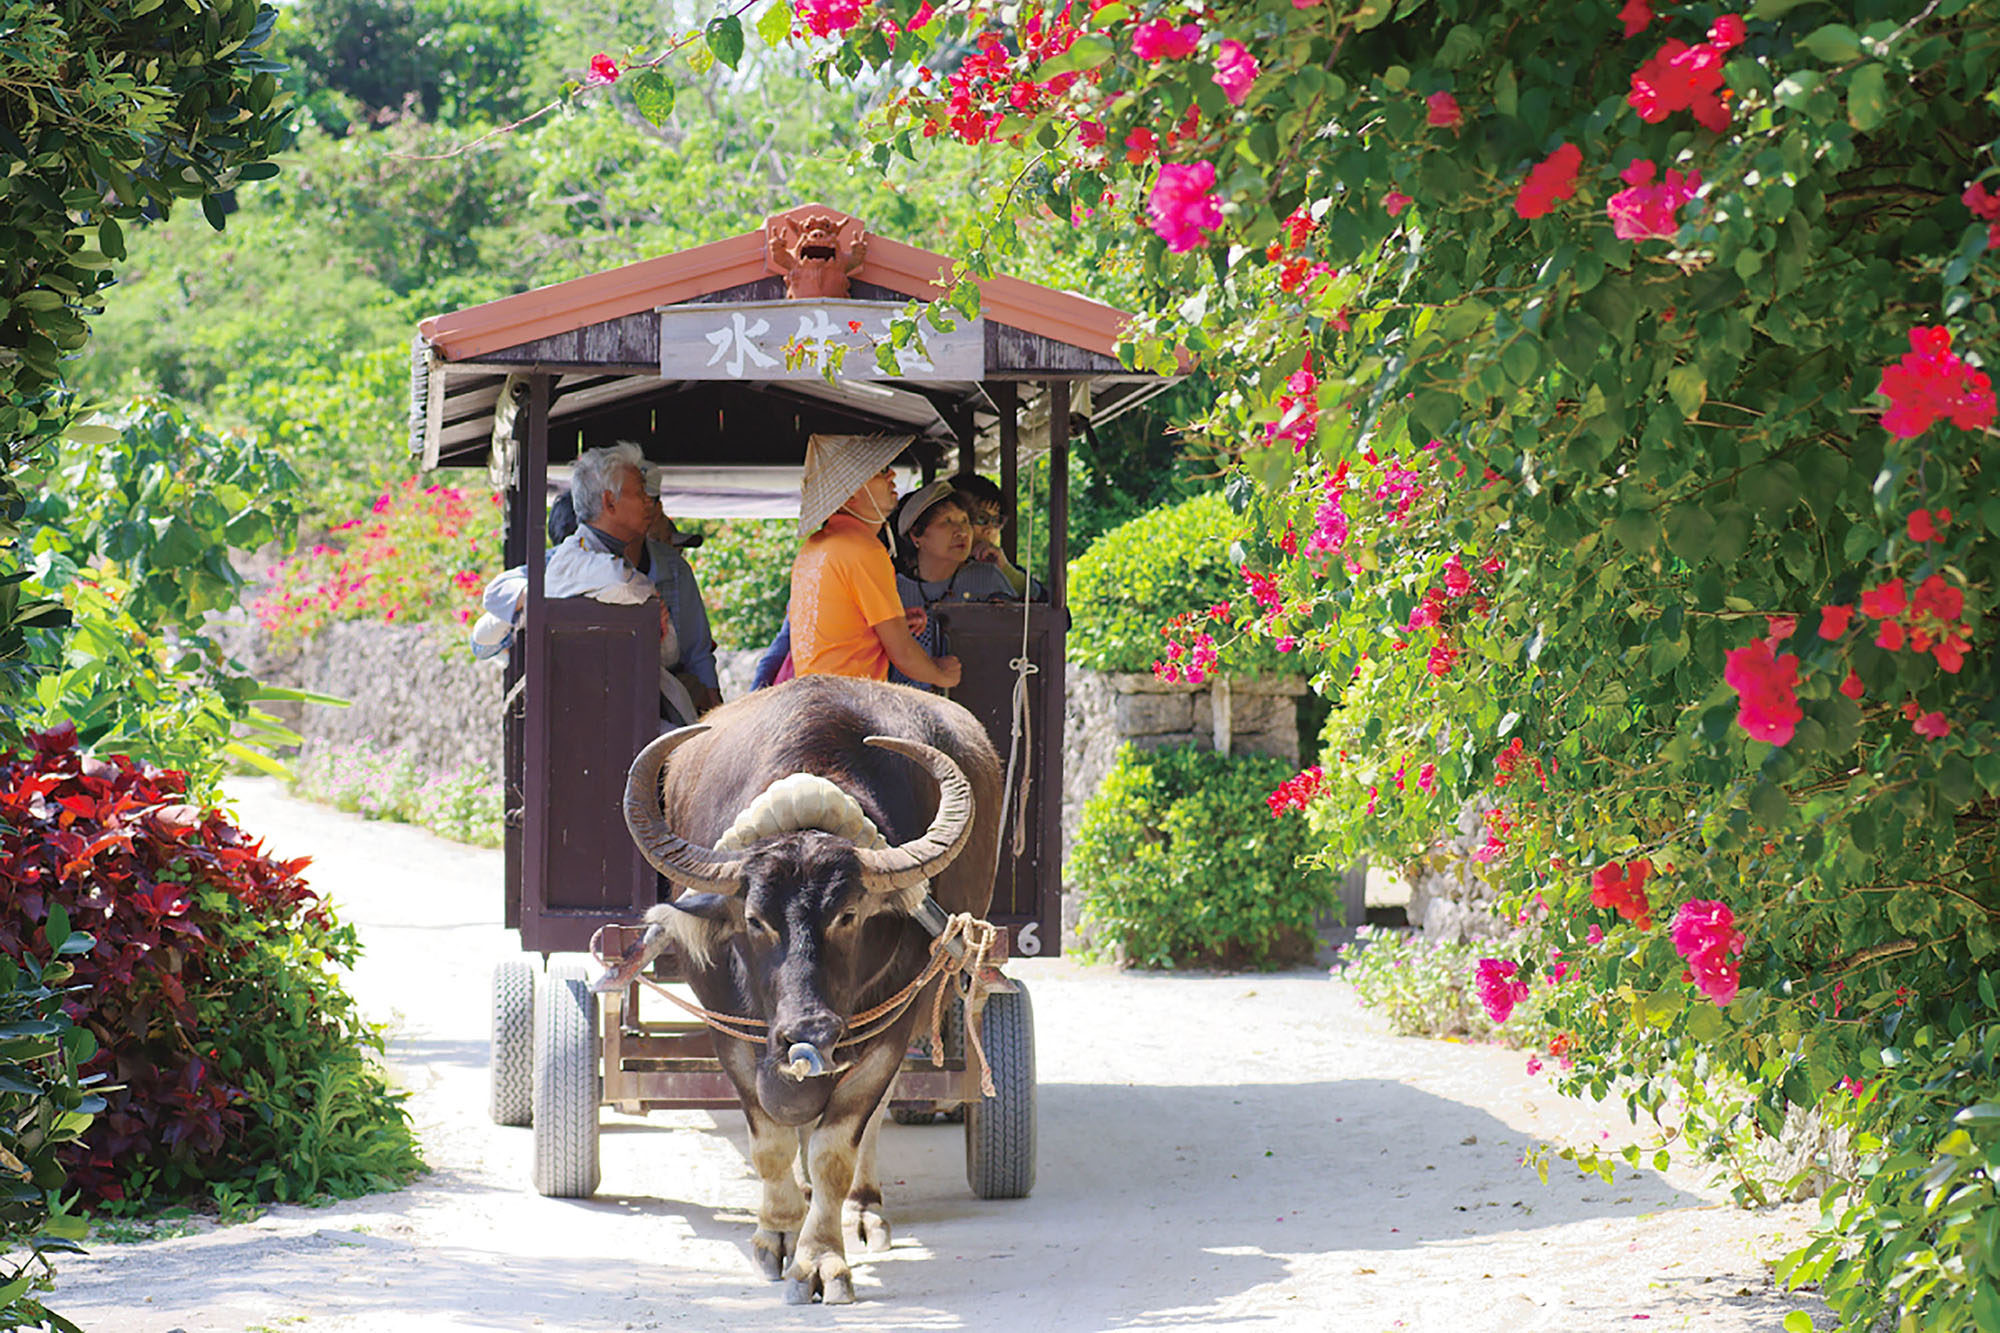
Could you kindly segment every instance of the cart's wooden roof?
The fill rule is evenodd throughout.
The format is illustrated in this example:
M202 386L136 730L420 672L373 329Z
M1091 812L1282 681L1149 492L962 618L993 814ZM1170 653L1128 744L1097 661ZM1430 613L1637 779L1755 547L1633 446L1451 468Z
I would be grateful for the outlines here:
M663 306L697 300L767 279L765 230L761 228L731 238L427 318L418 325L421 337L447 361L466 361ZM1109 358L1129 313L1087 298L1005 276L980 281L985 316L990 320ZM954 261L945 256L871 233L864 262L853 281L916 298L934 299L942 295ZM847 215L819 204L804 204L777 216L788 217L814 213L843 218Z

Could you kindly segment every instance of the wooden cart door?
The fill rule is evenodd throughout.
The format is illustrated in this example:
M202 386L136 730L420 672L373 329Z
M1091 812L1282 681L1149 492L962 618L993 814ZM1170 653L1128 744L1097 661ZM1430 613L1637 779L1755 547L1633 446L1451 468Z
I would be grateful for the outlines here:
M1010 931L1010 951L1017 956L1048 956L1060 953L1062 742L1066 613L1042 604L1027 607L1028 658L1039 669L1027 678L1026 742L1015 761L1014 785L988 920ZM945 627L948 651L964 664L963 680L950 695L984 724L1005 769L1011 744L1016 673L1008 664L1021 655L1023 608L1019 603L961 603L931 609ZM1014 852L1017 827L1024 841L1019 855Z
M611 920L633 921L656 900L656 878L625 827L622 808L627 770L636 754L658 734L658 602L625 607L572 597L541 602L539 623L532 604L523 637L526 647L520 934L524 950L543 953L584 951L597 927Z

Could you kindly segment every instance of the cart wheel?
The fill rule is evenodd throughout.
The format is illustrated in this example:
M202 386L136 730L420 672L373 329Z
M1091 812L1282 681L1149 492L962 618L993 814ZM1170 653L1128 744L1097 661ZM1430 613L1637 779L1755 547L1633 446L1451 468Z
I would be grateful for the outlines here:
M526 1127L532 1120L532 1094L534 1010L534 972L525 959L511 959L496 964L492 978L489 1109L494 1124Z
M599 1059L598 1005L582 968L574 964L552 965L535 995L534 1049L532 1091L535 1189L544 1196L578 1198L593 1195L600 1182L598 1145Z
M1018 993L993 993L986 997L982 1027L983 1043L996 1094L967 1104L965 1120L967 1178L972 1191L980 1198L1023 1198L1033 1189L1036 1172L1036 1082L1032 1010L1026 986L1018 984Z

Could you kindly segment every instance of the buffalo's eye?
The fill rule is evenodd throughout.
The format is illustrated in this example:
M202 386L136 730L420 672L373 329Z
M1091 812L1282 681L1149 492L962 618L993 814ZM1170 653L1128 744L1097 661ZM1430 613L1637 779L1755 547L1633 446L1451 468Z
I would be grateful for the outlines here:
M840 928L851 928L858 922L858 913L855 909L850 907L837 914L834 924Z
M746 912L746 925L750 931L765 935L774 935L775 931L760 916L753 912Z

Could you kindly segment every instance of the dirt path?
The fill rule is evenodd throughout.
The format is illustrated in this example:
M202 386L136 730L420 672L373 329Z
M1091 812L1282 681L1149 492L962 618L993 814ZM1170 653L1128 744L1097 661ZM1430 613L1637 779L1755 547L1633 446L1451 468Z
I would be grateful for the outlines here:
M858 1257L856 1306L788 1309L747 1257L756 1195L739 1114L604 1115L602 1194L590 1201L542 1200L528 1186L529 1130L493 1127L486 1118L487 976L517 946L497 925L500 857L293 801L268 781L238 785L240 820L281 854L316 857L310 880L358 924L369 951L354 984L369 1014L387 1023L433 1173L401 1193L315 1208L276 1207L256 1222L139 1244L107 1245L64 1265L53 1305L92 1333L691 1329L1058 1330L1153 1328L1514 1331L1632 1327L1775 1331L1796 1301L1771 1285L1763 1267L1809 1224L1811 1209L1733 1210L1692 1171L1622 1173L1611 1187L1557 1163L1546 1188L1519 1161L1532 1142L1627 1142L1621 1113L1561 1100L1511 1052L1390 1037L1344 986L1315 971L1266 976L1139 976L1032 959L1010 969L1033 988L1041 1085L1039 1183L1029 1200L981 1203L966 1191L958 1126L886 1127L881 1152L896 1243L886 1255Z

